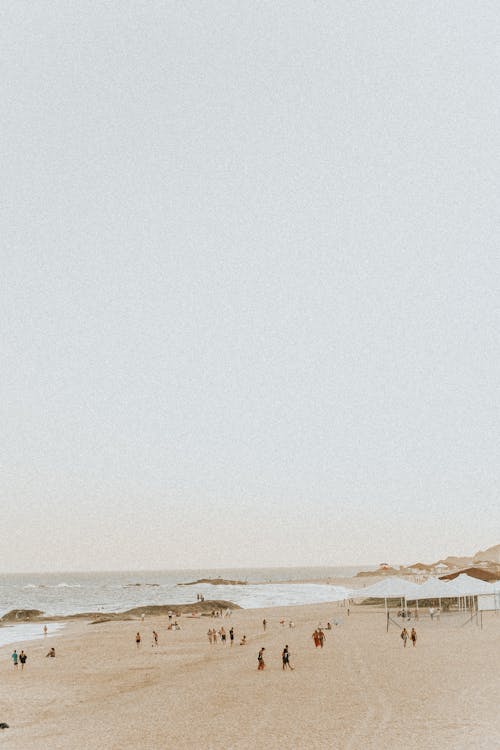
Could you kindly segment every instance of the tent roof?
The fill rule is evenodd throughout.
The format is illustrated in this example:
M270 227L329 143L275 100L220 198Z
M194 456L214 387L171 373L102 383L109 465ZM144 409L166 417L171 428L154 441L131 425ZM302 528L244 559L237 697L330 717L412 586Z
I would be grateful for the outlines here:
M429 579L419 586L418 599L424 599L447 598L460 596L460 591L452 583L432 577L429 578Z
M351 598L382 598L380 599L399 597L405 597L408 599L414 599L420 587L418 585L397 576L391 576L370 586L363 588L351 590Z
M459 574L451 583L445 585L452 585L459 593L459 595L471 595L493 594L496 586L465 574Z

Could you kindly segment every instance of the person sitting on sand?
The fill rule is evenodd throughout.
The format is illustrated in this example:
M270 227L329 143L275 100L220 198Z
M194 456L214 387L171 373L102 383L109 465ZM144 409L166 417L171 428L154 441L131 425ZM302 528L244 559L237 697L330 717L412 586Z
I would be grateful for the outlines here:
M56 656L55 649L53 646L46 655L46 657L50 657L54 658Z
M240 641L240 645L246 645L247 643L246 635L243 635L242 639Z
M265 647L263 647L259 650L258 657L258 671L261 671L265 669L264 655Z

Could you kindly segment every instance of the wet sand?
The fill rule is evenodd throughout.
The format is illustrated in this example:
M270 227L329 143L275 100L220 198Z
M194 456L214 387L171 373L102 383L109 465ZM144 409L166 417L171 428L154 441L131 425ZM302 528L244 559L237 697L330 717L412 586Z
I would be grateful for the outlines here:
M12 646L0 649L3 685L0 718L11 726L0 734L2 747L12 750L81 750L89 746L98 750L230 748L236 750L291 748L381 749L386 748L464 750L500 747L499 683L500 620L493 612L484 618L484 630L472 624L461 627L466 615L442 615L440 624L425 616L417 622L418 646L404 649L396 626L386 633L383 610L356 606L349 617L342 606L323 604L258 610L236 610L230 619L180 617L181 631L167 631L168 617L94 625L72 622L61 636L25 644L29 659L25 671L14 671L10 658ZM209 645L206 630L222 626L236 629L235 646ZM328 620L340 622L327 636L324 650L316 649L310 635L320 621L324 626ZM288 642L295 671L282 672L281 651ZM257 673L257 652L265 645L267 670ZM280 617L294 620L296 628L281 627ZM159 632L159 648L151 647L153 628ZM50 646L56 646L56 659L44 658ZM142 634L141 649L135 647L135 631ZM243 633L249 638L246 646L237 645ZM268 620L267 632L262 631L262 617Z

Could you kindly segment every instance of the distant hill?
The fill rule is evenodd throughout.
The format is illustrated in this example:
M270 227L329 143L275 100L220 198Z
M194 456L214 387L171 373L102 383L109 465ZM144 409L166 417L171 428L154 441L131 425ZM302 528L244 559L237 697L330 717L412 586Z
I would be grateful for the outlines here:
M486 562L491 562L500 563L500 543L482 551L477 552L473 559L473 563Z
M447 558L441 559L435 563L433 567L441 562L451 568L459 568L468 566L472 564L474 558L470 557L448 556Z

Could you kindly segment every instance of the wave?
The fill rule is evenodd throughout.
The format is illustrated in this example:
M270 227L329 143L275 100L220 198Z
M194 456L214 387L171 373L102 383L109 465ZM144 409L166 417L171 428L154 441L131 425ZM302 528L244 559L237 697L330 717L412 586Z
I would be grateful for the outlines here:
M24 589L50 589L73 588L82 588L82 584L70 584L63 582L51 585L49 584L27 584L22 587Z
M70 584L63 582L53 586L49 586L49 588L82 588L81 584Z

